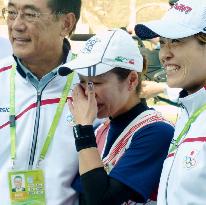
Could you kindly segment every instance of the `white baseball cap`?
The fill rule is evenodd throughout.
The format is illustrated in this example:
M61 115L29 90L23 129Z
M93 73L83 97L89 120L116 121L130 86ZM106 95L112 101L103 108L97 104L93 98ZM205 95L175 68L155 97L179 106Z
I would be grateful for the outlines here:
M135 25L135 32L137 36L144 40L149 39L160 36L166 38L175 39L187 37L201 32L206 33L206 0L179 0L168 10L161 20L158 20L140 24Z
M74 70L81 75L86 76L94 76L102 74L107 72L111 70L116 67L119 67L131 70L134 70L138 72L141 72L143 68L143 58L139 50L138 46L127 32L120 29L111 30L98 34L87 40L84 46L80 51L75 59L63 65L64 67L68 67L72 70Z

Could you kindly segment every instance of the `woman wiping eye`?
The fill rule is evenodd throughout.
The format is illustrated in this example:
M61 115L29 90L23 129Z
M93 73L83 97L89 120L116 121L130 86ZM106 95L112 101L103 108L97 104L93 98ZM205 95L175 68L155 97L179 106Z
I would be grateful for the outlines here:
M77 58L66 66L77 71L80 79L80 84L75 87L72 96L74 100L69 102L69 108L75 119L74 133L76 148L79 153L79 167L82 189L80 196L80 204L83 205L119 205L124 203L130 203L137 204L142 203L146 204L151 202L156 203L156 194L163 162L166 157L173 133L173 127L156 111L150 108L140 99L139 95L141 88L141 80L143 72L146 70L146 62L132 38L127 32L119 29L104 32L95 36L86 42L85 47L90 44L89 42L96 42L87 54L79 53ZM109 119L98 128L95 135L92 124L96 118Z

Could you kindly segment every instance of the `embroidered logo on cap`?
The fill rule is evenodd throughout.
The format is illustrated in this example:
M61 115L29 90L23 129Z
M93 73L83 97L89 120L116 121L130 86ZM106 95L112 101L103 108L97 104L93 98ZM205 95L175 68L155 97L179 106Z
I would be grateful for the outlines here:
M134 63L134 59L128 59L124 57L120 56L117 56L115 59L115 61L122 62L126 63L131 64L133 65Z
M181 4L176 3L171 7L175 9L176 9L176 10L181 12L185 12L185 14L187 14L191 12L192 10L192 8L188 6Z
M91 53L92 50L94 46L97 42L101 42L101 40L99 38L93 37L87 41L85 47L80 51L83 53Z

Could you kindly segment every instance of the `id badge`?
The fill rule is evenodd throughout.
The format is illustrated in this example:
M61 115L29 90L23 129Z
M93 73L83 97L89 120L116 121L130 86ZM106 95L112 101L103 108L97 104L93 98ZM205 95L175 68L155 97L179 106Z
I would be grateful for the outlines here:
M41 170L30 170L26 171L18 171L10 172L8 173L9 187L10 195L11 205L46 205L45 194L45 188L43 171Z

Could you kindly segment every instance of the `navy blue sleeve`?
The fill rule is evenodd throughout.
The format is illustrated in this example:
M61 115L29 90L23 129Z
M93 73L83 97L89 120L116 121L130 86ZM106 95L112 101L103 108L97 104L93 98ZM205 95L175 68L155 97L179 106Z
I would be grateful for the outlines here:
M72 182L71 187L79 193L82 193L83 192L80 180L80 177L79 172L75 177L73 181Z
M137 131L133 136L131 143L129 147L124 154L117 163L110 173L110 176L126 185L131 188L139 194L146 200L151 196L152 192L157 191L161 173L163 163L167 155L170 143L173 137L174 129L171 125L163 122L157 122L146 126Z

